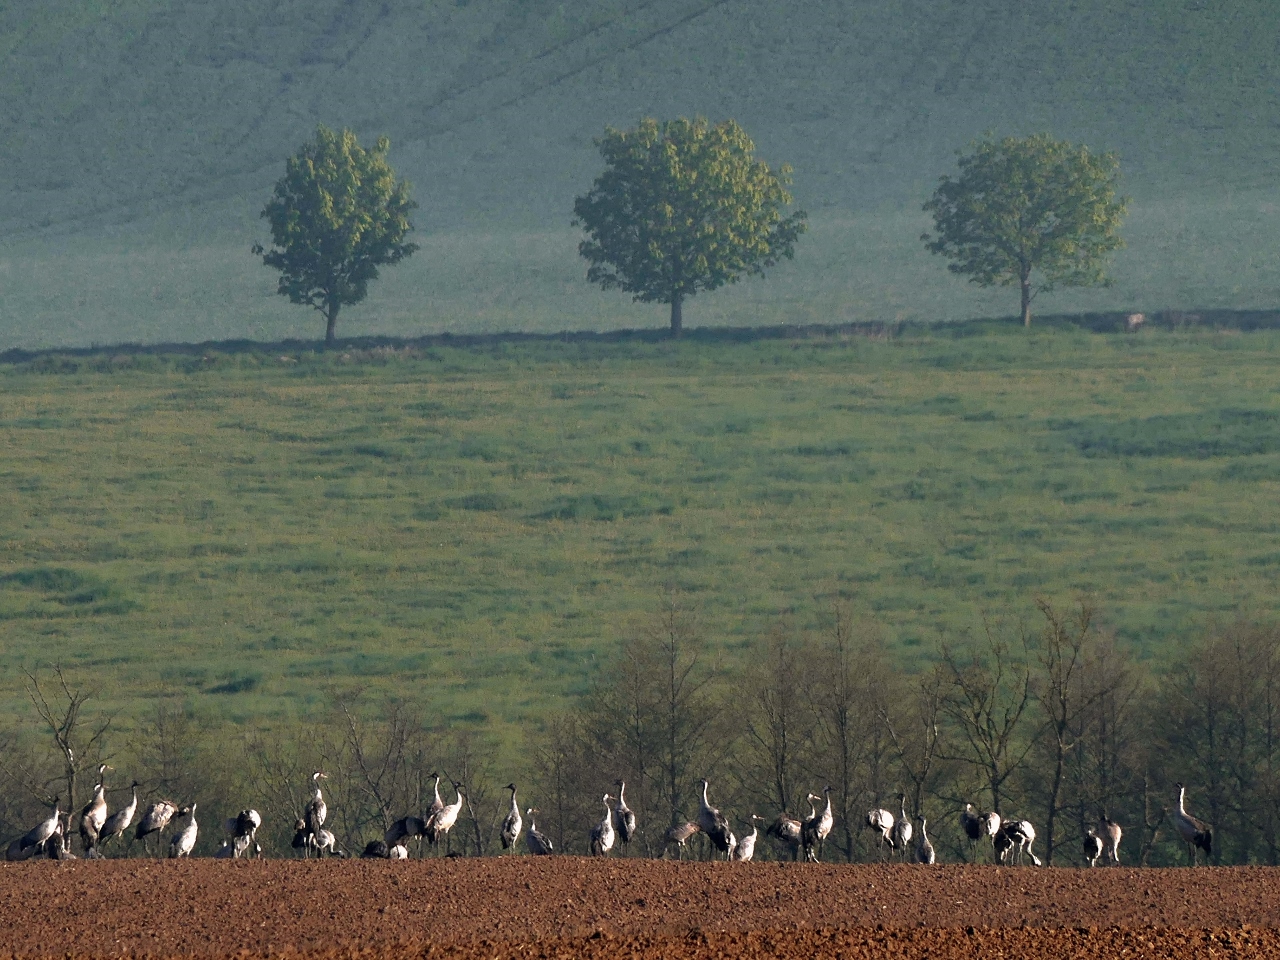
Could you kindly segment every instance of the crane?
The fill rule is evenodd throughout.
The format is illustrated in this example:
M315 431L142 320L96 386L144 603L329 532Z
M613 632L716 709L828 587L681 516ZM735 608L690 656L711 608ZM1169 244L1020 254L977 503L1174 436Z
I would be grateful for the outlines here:
M1022 865L1024 854L1030 857L1036 867L1042 866L1042 862L1034 853L1031 848L1036 835L1033 825L1029 821L1008 819L1003 821L994 841L994 847L1001 863L1008 856L1012 864Z
M620 842L625 846L629 845L636 831L636 815L627 805L625 799L625 781L621 779L614 782L620 788L614 812L614 828Z
M731 860L745 862L752 859L756 842L758 837L758 831L757 822L764 822L764 818L753 813L748 819L752 828L751 833L742 837L734 849Z
M875 808L868 811L865 822L869 828L879 832L880 852L883 857L886 845L890 850L894 848L893 831L895 824L895 817L891 812L883 808Z
M522 829L523 823L516 797L517 789L515 783L509 783L506 788L511 791L511 808L502 824L500 834L502 849L514 849Z
M122 835L130 826L137 811L138 801L137 789L140 784L135 780L132 784L132 798L129 804L108 816L98 833L98 844L99 848L109 840Z
M294 834L291 841L291 848L296 851L299 851L304 858L309 858L311 842L311 834L308 829L305 819L300 818L295 821L294 828Z
M900 795L900 809L901 813L892 826L890 839L891 845L899 854L905 863L909 850L909 845L913 830L912 825L905 811L905 793Z
M342 857L346 855L336 847L336 837L331 831L321 828L318 832L309 835L310 846L315 849L318 858L322 858L327 853L332 856Z
M784 812L779 814L775 820L766 830L766 835L774 837L777 841L790 849L794 860L797 856L800 848L803 825L800 821Z
M385 832L383 841L389 848L405 840L412 837L420 837L425 834L426 822L421 818L410 815L396 820Z
M934 848L927 836L927 819L920 814L920 834L915 851L915 859L917 863L925 865L933 865L936 861L936 856Z
M699 825L690 821L670 827L664 835L664 843L668 846L675 844L678 848L677 859L682 859L685 846L689 839L701 832Z
M608 853L614 845L616 834L613 825L613 811L609 805L609 801L613 798L606 793L603 797L605 808L604 818L592 828L589 835L590 851L592 856L602 856Z
M327 774L317 770L312 777L314 788L314 794L304 811L303 817L307 828L313 836L317 835L327 819L327 805L324 799L320 783L320 779L327 779Z
M528 808L526 812L529 818L529 826L525 836L525 842L529 853L536 856L554 854L554 847L552 841L538 830L534 821L534 817L539 811L535 808Z
M976 862L976 846L986 833L984 818L976 814L971 803L966 803L964 809L961 813L959 819L960 825L969 842L974 861Z
M1084 857L1091 868L1096 866L1096 862L1103 854L1103 841L1098 835L1096 829L1091 827L1087 830L1083 839L1083 847Z
M729 843L731 832L728 821L720 811L710 805L707 797L709 784L704 777L700 782L702 788L700 805L697 821L700 830L708 837L715 849L721 853L728 855L731 849Z
M830 833L834 822L830 796L832 789L829 785L824 787L823 794L826 802L824 810L819 814L812 815L802 826L801 838L807 861L818 862L827 837ZM806 797L811 803L822 798L810 793ZM818 855L814 851L814 846L818 846Z
M428 819L425 832L429 843L435 846L441 837L447 838L449 833L456 823L465 798L461 792L463 785L459 782L452 782L456 795L455 802L443 806Z
M256 841L256 833L262 824L261 815L252 808L241 811L236 817L229 818L224 822L225 829L230 838L233 858L240 858L249 854L260 855L261 848Z
M104 763L99 766L99 777L92 798L81 811L79 823L79 832L86 853L97 845L100 833L108 814L105 796L105 772L112 768Z
M43 851L47 842L56 837L60 837L62 832L60 798L55 798L53 812L48 819L42 821L20 838L11 843L6 853L6 860L26 860Z
M188 816L188 821L181 831L177 832L171 839L169 854L170 858L189 857L195 845L198 831L198 826L195 816L197 804L193 803L181 812Z
M1185 807L1185 786L1180 782L1174 784L1178 791L1178 805L1174 815L1175 826L1184 843L1188 846L1192 867L1196 864L1196 849L1201 848L1205 853L1206 864L1211 855L1212 837L1212 830L1210 826L1187 813Z
M143 841L145 851L150 855L149 838L152 834L160 834L170 823L176 815L182 815L186 813L185 808L180 812L177 804L173 800L161 799L150 804L144 812L135 829L135 840Z
M1118 865L1120 861L1119 856L1119 848L1122 836L1122 830L1118 823L1108 818L1105 812L1101 812L1097 829L1097 833L1103 845L1108 862Z

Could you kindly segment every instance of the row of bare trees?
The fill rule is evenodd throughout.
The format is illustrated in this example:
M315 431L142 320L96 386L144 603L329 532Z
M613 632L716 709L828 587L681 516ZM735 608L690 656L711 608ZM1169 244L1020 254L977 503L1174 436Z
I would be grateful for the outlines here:
M1217 827L1216 862L1274 864L1280 856L1280 631L1269 625L1241 623L1213 631L1164 662L1137 659L1110 636L1088 601L1063 609L1041 600L1029 621L984 620L971 637L942 640L913 663L886 649L873 625L857 624L846 609L836 607L816 634L781 623L759 641L742 670L726 671L709 657L693 615L669 601L648 632L626 642L581 704L551 720L531 742L532 778L544 803L543 827L567 850L584 850L586 826L599 816L599 798L614 777L627 779L629 804L641 817L638 853L659 855L665 830L696 814L698 777L712 780L714 803L735 817L735 830L749 830L749 813L808 815L807 795L831 785L836 825L826 858L860 860L876 857L875 835L862 827L868 809L881 807L929 817L934 844L946 860L968 855L957 821L965 804L1033 821L1047 862L1080 864L1082 834L1104 814L1126 827L1123 857L1135 864L1177 863L1185 856L1167 820L1178 779L1188 784L1193 811Z
M75 810L89 799L100 763L112 764L109 803L122 804L135 777L145 798L163 796L210 811L198 853L217 848L220 818L252 805L265 815L260 837L269 853L284 854L316 769L328 772L329 824L346 850L357 851L405 814L420 814L430 804L434 773L465 784L466 807L448 843L470 856L494 853L508 797L502 786L514 778L527 805L538 807L538 825L563 852L585 853L588 829L603 813L600 797L622 778L640 825L630 855L661 856L666 829L696 815L702 776L738 832L749 830L748 815L808 814L807 795L829 785L837 824L825 848L828 861L873 859L876 837L862 827L867 809L880 807L928 816L933 842L945 861L968 855L956 821L965 803L1032 821L1044 859L1057 864L1079 863L1081 834L1104 813L1125 826L1122 855L1129 863L1168 864L1183 856L1168 821L1177 779L1187 783L1192 811L1215 826L1215 862L1280 863L1280 629L1246 622L1211 631L1164 661L1139 660L1112 639L1087 601L1062 610L1042 600L1027 621L984 620L971 636L946 639L912 659L887 649L874 628L837 606L814 632L781 621L751 648L744 664L729 670L714 656L694 614L669 597L645 629L623 642L578 703L548 717L513 750L482 729L438 729L412 700L374 701L352 692L332 692L325 713L309 723L260 731L206 723L179 697L160 697L124 736L115 717L94 708L95 692L61 669L25 676L31 714L0 733L0 830L11 839L42 818L54 795ZM787 856L763 842L756 856Z

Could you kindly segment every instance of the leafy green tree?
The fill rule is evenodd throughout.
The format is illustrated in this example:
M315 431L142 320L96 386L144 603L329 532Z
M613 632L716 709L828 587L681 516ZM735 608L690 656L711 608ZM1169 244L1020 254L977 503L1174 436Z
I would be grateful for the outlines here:
M377 278L379 266L396 263L412 254L418 247L403 240L413 227L407 214L418 206L410 197L409 183L397 179L386 158L390 140L380 137L371 151L361 147L352 131L334 132L321 124L314 138L288 160L285 175L275 184L273 196L260 215L270 223L274 247L263 255L263 264L282 271L277 291L295 303L310 305L326 316L326 345L333 344L336 320L341 306L356 304L365 298L369 282ZM262 245L255 245L254 254L264 254Z
M782 209L791 203L789 165L775 171L753 157L754 143L733 119L713 125L703 118L659 121L648 117L631 131L608 130L596 143L607 166L588 194L575 200L575 220L590 236L579 245L579 252L590 264L586 279L606 289L619 288L634 295L635 301L669 303L672 335L681 334L683 301L701 290L713 290L793 257L795 243L807 224L802 210L784 218Z
M1023 325L1030 326L1030 304L1036 293L1064 286L1093 286L1110 284L1104 270L1108 254L1124 245L1117 233L1129 200L1116 195L1120 164L1114 153L1094 154L1086 148L1040 134L1024 138L985 139L974 144L974 152L959 159L959 177L945 176L924 209L934 215L936 236L921 236L930 251L950 258L948 269L981 286L1020 284ZM1032 270L1043 276L1033 293Z

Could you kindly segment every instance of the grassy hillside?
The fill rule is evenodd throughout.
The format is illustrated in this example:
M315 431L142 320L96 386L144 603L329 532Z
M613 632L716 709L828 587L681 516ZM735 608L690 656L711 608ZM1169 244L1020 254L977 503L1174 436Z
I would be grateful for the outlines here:
M499 728L548 709L590 681L602 654L651 615L668 586L684 591L713 646L732 661L782 617L811 626L834 594L843 596L906 657L925 655L938 635L974 628L982 610L1024 615L1036 595L1065 602L1082 591L1097 596L1112 630L1151 656L1217 618L1277 614L1274 504L1280 479L1279 333L1147 331L1135 336L1091 334L1066 326L1033 331L968 326L895 338L548 341L324 356L306 353L44 357L0 372L0 440L7 452L0 494L0 703L22 699L17 668L59 659L101 680L125 727L148 695L176 689L199 708L236 720L305 715L333 684L421 690L437 717Z
M794 164L798 199L815 222L798 259L769 279L690 304L688 322L740 325L851 319L953 318L1011 312L1007 296L972 291L921 250L919 205L960 146L986 128L1008 133L1041 129L1120 151L1135 204L1114 290L1056 296L1047 309L1270 307L1280 289L1275 256L1280 8L1257 0L1087 0L1067 5L1048 0L817 0L808 3L542 0L321 0L263 5L240 0L55 0L0 8L0 148L9 187L1 198L0 346L313 334L315 319L273 296L271 277L246 251L264 232L256 216L284 160L320 121L393 138L393 160L417 185L422 253L388 275L369 304L345 316L346 333L414 334L443 330L611 328L662 323L652 312L586 289L568 221L572 201L597 170L591 137L645 114L735 116L755 135L763 157Z

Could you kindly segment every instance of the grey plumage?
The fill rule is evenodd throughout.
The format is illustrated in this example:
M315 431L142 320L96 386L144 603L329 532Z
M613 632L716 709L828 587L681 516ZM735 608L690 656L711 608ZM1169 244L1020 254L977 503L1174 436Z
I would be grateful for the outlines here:
M608 803L613 798L606 793L603 797L603 802L606 808L604 818L591 829L589 836L589 843L590 851L593 856L601 856L607 854L613 847L616 835L613 825L613 812Z
M506 788L511 791L511 807L501 826L500 833L501 844L503 849L513 849L520 835L523 824L517 801L517 786L513 783L509 783Z
M183 811L188 817L188 821L181 830L171 838L169 858L189 857L194 848L197 837L198 827L195 815L197 805L193 803Z
M98 833L98 842L96 846L100 846L113 838L123 835L132 823L137 810L138 802L137 789L140 783L135 780L132 785L132 797L129 804L108 816Z
M697 821L699 828L708 838L716 850L727 855L730 851L730 842L731 831L727 818L716 808L710 805L708 798L708 782L705 778L700 781L702 788L700 806Z
M539 812L534 808L529 808L526 812L529 818L529 825L525 835L525 842L529 853L536 856L545 855L550 855L554 853L554 847L552 841L538 830L534 820L534 815Z
M626 782L620 779L614 783L620 788L614 811L614 825L618 838L624 846L629 844L636 832L636 816L626 803L625 796Z
M936 860L936 854L933 846L927 836L927 820L922 814L919 818L920 822L920 834L915 851L915 862L924 865L933 865Z

